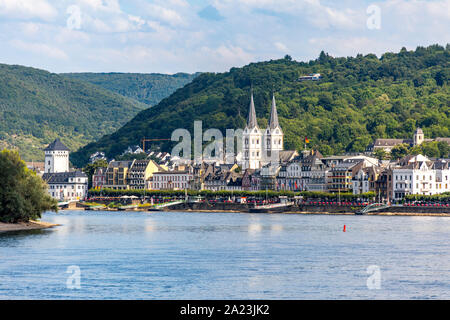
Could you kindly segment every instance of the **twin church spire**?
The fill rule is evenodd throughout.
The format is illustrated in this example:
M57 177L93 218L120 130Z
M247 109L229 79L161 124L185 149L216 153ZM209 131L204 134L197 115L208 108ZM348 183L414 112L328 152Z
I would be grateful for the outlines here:
M247 127L250 128L258 127L254 102L253 94L253 90L251 90L250 105L248 118L247 123ZM272 129L279 127L279 126L276 103L274 94L273 93L272 101L270 118L269 119L269 128Z
M268 126L263 132L258 126L253 95L253 90L251 90L249 112L246 126L243 133L243 143L242 166L243 169L258 169L267 163L269 157L277 156L279 151L283 151L283 133L279 124L276 103L274 93L272 97L271 111Z

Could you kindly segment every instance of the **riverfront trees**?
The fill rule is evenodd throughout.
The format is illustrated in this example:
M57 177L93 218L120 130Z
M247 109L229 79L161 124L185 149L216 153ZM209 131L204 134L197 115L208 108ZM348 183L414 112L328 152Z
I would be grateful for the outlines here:
M14 223L36 219L41 217L42 212L49 210L57 211L57 202L47 194L47 188L45 182L32 171L27 168L25 164L21 159L17 151L12 151L4 149L0 154L0 222Z

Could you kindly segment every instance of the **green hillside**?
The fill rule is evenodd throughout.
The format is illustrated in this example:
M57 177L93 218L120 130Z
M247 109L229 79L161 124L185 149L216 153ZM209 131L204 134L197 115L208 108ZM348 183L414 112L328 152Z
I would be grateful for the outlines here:
M334 58L322 52L318 59L308 62L295 62L288 56L282 59L250 64L242 68L232 68L229 72L216 74L203 73L154 107L144 110L119 130L87 145L71 156L72 160L81 166L92 152L99 150L105 151L108 157L112 157L122 152L127 146L138 143L142 137L169 138L175 128L186 128L192 132L194 120L203 120L203 128L217 128L222 129L244 127L248 111L250 86L253 84L257 116L261 127L265 127L269 116L271 93L275 90L280 122L285 134L285 149L302 148L305 135L311 140L310 147L318 148L325 155L347 151L363 151L374 138L410 138L418 125L424 130L426 137L450 137L450 91L449 86L450 46L434 45L426 48L420 47L413 51L402 50L398 53L385 53L379 58L373 54L342 58ZM316 82L299 82L297 77L311 73L321 73L324 78ZM172 146L169 141L160 146L169 152Z
M42 70L21 66L0 64L0 149L5 147L18 148L21 155L25 160L43 160L43 153L42 148L58 137L72 150L76 150L87 143L99 138L104 135L112 132L128 121L140 111L149 106L83 81L68 78Z
M64 76L81 80L86 81L122 95L136 100L152 106L160 102L163 98L167 97L177 89L192 81L198 74L179 73L172 75L154 73L150 74L124 73L65 73Z

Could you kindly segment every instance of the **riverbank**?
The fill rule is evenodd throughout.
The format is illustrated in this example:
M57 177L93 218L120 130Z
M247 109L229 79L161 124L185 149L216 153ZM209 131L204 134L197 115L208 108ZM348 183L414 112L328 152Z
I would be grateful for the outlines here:
M41 221L36 221L30 220L29 222L9 223L4 223L0 222L0 232L20 231L35 230L50 228L57 226L59 225Z

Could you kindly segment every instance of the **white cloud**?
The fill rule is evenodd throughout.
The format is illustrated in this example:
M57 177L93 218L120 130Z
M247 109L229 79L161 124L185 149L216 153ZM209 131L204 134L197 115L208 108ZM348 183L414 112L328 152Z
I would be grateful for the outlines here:
M45 0L0 0L0 15L10 18L23 19L38 18L46 20L50 20L54 18L57 14L56 9Z
M176 26L185 24L185 22L181 16L177 11L161 6L156 4L152 4L148 3L148 4L144 5L145 10L144 14L155 19L170 24L168 25Z
M284 52L284 53L289 51L287 47L282 42L278 42L278 41L274 43L274 45L279 51Z
M267 12L289 15L300 20L304 20L318 28L342 28L346 29L358 27L358 23L362 23L364 18L363 14L357 10L349 9L339 9L321 4L319 0L226 0L222 1L216 0L215 4L220 12L229 17L235 15L236 9L246 13L251 14L253 9L261 9Z
M35 63L37 67L44 67L53 71L132 71L137 72L224 71L234 66L241 66L250 62L280 58L286 53L298 60L315 59L322 49L334 56L347 56L372 52L378 55L387 51L397 51L403 46L412 49L419 45L425 46L434 43L447 44L450 39L450 0L421 1L417 0L380 0L373 3L381 8L381 29L369 30L366 25L368 3L355 0L340 2L329 0L212 0L207 3L215 7L223 19L217 20L203 19L196 14L205 7L205 2L181 0L131 0L127 1L111 0L0 0L0 42L6 44L0 52L0 62L13 63ZM67 27L67 6L79 6L81 14L81 28L72 30Z
M83 7L92 9L95 11L101 11L111 13L121 13L121 10L120 5L118 0L78 0L77 3L78 4Z
M59 59L66 60L68 59L68 55L64 51L59 48L54 47L44 43L34 43L26 42L19 40L11 40L10 43L13 46L19 49L36 54L49 58Z
M216 48L210 48L205 46L200 49L200 53L199 58L204 60L204 57L208 57L208 64L214 65L222 71L231 67L236 66L242 66L242 65L250 62L254 59L254 55L248 52L244 51L241 47L233 46L228 46L222 45Z

